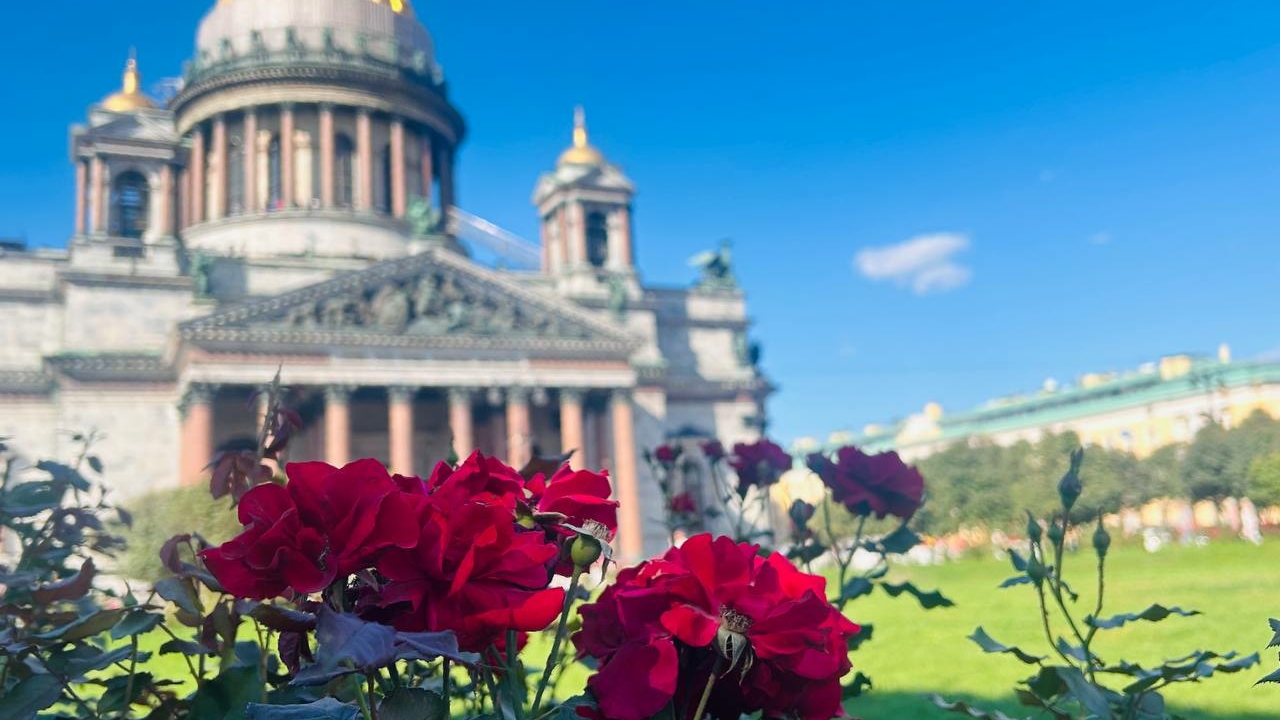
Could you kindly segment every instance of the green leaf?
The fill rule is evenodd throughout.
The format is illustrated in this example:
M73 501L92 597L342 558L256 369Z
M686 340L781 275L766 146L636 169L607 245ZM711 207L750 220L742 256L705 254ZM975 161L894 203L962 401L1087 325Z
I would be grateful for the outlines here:
M55 484L63 484L68 485L82 492L90 491L91 485L79 471L72 467L61 463L50 461L40 461L36 463L36 468L49 474Z
M263 688L258 672L258 668L239 667L227 670L212 680L202 683L192 699L187 720L239 720L247 715L246 709L250 703L261 699Z
M874 587L873 583L866 578L861 577L857 577L847 583L841 590L841 600L850 601L869 594L873 591Z
M994 654L1008 654L1012 655L1022 662L1028 664L1039 664L1046 658L1028 653L1015 646L1007 646L993 639L982 627L978 627L968 638L980 647L984 652Z
M983 720L1017 720L999 711L986 711L969 705L962 701L950 702L935 693L926 697L936 706L943 710ZM1030 720L1026 718L1022 720Z
M400 687L385 697L379 707L380 720L448 720L449 716L448 704L439 694L426 690Z
M1086 680L1080 670L1074 667L1054 667L1055 672L1068 688L1068 693L1078 701L1091 713L1099 718L1112 718L1112 710L1110 704L1100 690Z
M47 674L34 674L19 683L4 696L3 706L0 710L0 717L4 720L29 720L36 717L37 713L57 702L61 695L62 685L57 679Z
M903 554L921 543L922 539L904 523L880 541L879 546L885 554Z
M869 623L861 624L859 632L847 638L847 650L850 652L856 651L862 644L872 639L874 629L873 625Z
M87 673L103 669L115 663L127 659L133 652L131 645L125 645L106 652L87 644L83 644L59 653L50 653L46 661L53 672L72 680L77 680ZM140 653L140 659L146 653Z
M162 598L177 605L180 609L189 614L198 617L203 615L203 609L197 592L189 579L171 576L162 579L154 584L154 591Z
M1058 637L1055 644L1058 650L1064 654L1074 659L1079 662L1083 663L1087 661L1087 656L1082 647L1073 645L1069 643L1062 637Z
M156 628L163 619L163 614L153 613L135 609L113 628L111 635L113 639L118 640L128 637L145 634Z
M266 627L280 632L307 632L316 628L316 617L313 613L302 612L269 604L259 604L249 612L249 616L256 620Z
M554 708L549 714L544 716L540 720L582 720L581 716L576 713L579 707L596 708L594 700L583 694L569 699ZM671 714L658 713L652 720L674 720Z
M1257 681L1254 685L1266 683L1280 683L1280 668Z
M127 612L123 609L113 609L111 610L100 610L86 616L81 617L69 624L35 636L38 639L48 641L71 642L88 638L111 629Z
M58 506L61 502L63 491L56 488L53 483L46 481L34 481L22 483L13 487L6 492L4 502L0 504L0 512L9 517L20 518L35 515Z
M1025 575L1008 578L999 585L999 589L1003 589L1020 585L1032 583L1032 579L1026 575Z
M842 699L847 700L863 696L867 690L872 689L873 685L871 678L859 671L851 678L850 682L842 687Z
M44 585L32 591L32 598L37 605L48 605L55 602L80 599L91 590L93 580L96 574L96 568L92 558L88 558L73 576L60 581Z
M924 609L932 609L938 607L954 607L954 602L944 596L938 591L924 592L909 582L899 584L881 583L880 587L892 597L897 597L905 592L915 597Z
M1085 618L1084 623L1088 626L1106 630L1119 628L1128 623L1143 620L1151 622L1158 622L1175 615L1187 617L1202 614L1198 611L1189 611L1176 607L1168 608L1159 604L1154 604L1137 614L1122 614L1107 618L1100 619L1089 616Z
M1269 619L1269 623L1272 631L1274 632L1273 637L1267 646L1267 648L1271 648L1280 647L1280 620L1274 619Z
M325 698L308 704L292 705L268 705L249 702L243 715L246 720L354 720L361 714L357 707L342 703L333 698Z

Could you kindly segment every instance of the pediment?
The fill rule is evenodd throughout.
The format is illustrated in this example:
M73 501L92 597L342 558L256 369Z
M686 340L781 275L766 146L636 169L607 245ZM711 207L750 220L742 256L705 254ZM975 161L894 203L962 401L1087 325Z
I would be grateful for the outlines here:
M612 357L627 357L639 343L620 327L552 294L524 287L508 274L485 269L450 251L433 249L417 255L388 262L273 297L228 308L180 325L180 336L199 345L272 345L279 346L526 351L556 355L581 352Z
M89 136L101 140L120 140L171 143L176 141L172 120L168 118L158 118L140 114L129 114L120 116L108 122L92 127L89 131Z

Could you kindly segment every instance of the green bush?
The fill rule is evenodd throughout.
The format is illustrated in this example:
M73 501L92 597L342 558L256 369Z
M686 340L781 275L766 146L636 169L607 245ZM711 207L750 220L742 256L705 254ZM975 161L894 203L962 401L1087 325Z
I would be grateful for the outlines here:
M211 543L218 544L231 538L242 529L231 506L230 498L213 500L206 485L196 486L156 491L129 501L126 507L133 516L133 528L124 532L129 547L121 558L120 572L127 577L153 582L166 574L156 553L166 540L176 535L196 532Z

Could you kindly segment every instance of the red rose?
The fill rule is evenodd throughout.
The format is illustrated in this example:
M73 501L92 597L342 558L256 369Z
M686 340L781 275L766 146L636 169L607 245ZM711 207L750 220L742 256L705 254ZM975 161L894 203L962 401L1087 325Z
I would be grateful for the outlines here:
M734 446L734 452L730 462L738 476L738 494L744 498L752 485L763 488L775 483L782 473L792 468L793 461L790 455L778 445L766 439L750 444L739 443Z
M697 504L695 499L690 492L683 492L672 497L669 502L669 511L674 514L693 514L697 512Z
M811 455L808 463L832 491L835 500L842 503L854 514L864 516L873 514L882 519L891 514L905 521L910 519L921 506L925 480L914 467L906 465L895 451L869 455L852 446L839 449L835 463L825 456Z
M666 444L658 446L654 451L654 458L660 463L670 466L674 464L682 453L682 448L677 445L667 445Z
M716 440L712 440L701 443L701 449L704 455L710 462L715 463L725 458L726 452L722 443Z
M540 532L518 532L511 511L502 506L468 502L453 504L449 496L436 494L428 502L416 548L385 552L376 566L390 581L375 602L389 610L398 605L405 610L395 616L394 626L405 631L454 631L463 650L480 652L505 639L507 631L541 631L553 622L561 610L565 591L549 588L548 564L555 558L559 549Z
M455 469L444 463L439 463L427 482L427 491L433 496L447 497L454 504L471 501L487 504L496 504L514 511L517 502L525 499L524 479L517 471L496 458L487 457L477 451Z
M288 464L286 470L288 485L258 485L243 496L238 512L245 529L238 537L200 554L206 565L226 590L237 597L263 599L282 595L286 589L301 595L319 591L335 581L372 565L380 551L414 546L421 505L402 492L383 466L375 460L361 460L340 468L317 462Z
M596 523L607 535L600 538L610 542L617 530L618 522L617 513L619 502L611 499L612 488L607 474L582 470L574 471L566 465L555 473L540 494L530 498L530 502L542 513L554 513L566 516L564 523L583 528L589 523Z
M825 579L800 572L780 554L761 559L758 547L704 534L695 536L661 558L619 573L617 583L605 591L597 602L582 609L583 628L573 637L581 655L600 659L599 671L587 683L603 714L615 720L644 720L674 701L677 717L684 717L695 708L714 666L721 668L708 705L713 716L723 718L762 711L765 717L795 717L804 720L827 720L842 713L840 678L850 670L846 640L860 630L825 600ZM725 647L742 647L735 661L721 653Z

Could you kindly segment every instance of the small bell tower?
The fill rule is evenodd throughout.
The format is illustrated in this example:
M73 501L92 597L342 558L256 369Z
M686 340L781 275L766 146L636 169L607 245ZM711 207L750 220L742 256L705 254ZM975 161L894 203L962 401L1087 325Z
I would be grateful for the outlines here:
M634 186L621 170L607 161L602 152L590 143L584 110L579 106L575 111L572 145L562 153L554 171L545 174L539 179L533 198L541 219L541 234L543 247L542 268L544 273L571 281L571 286L585 288L616 282L616 278L633 278L635 274L635 254L632 215L632 202L635 192Z

